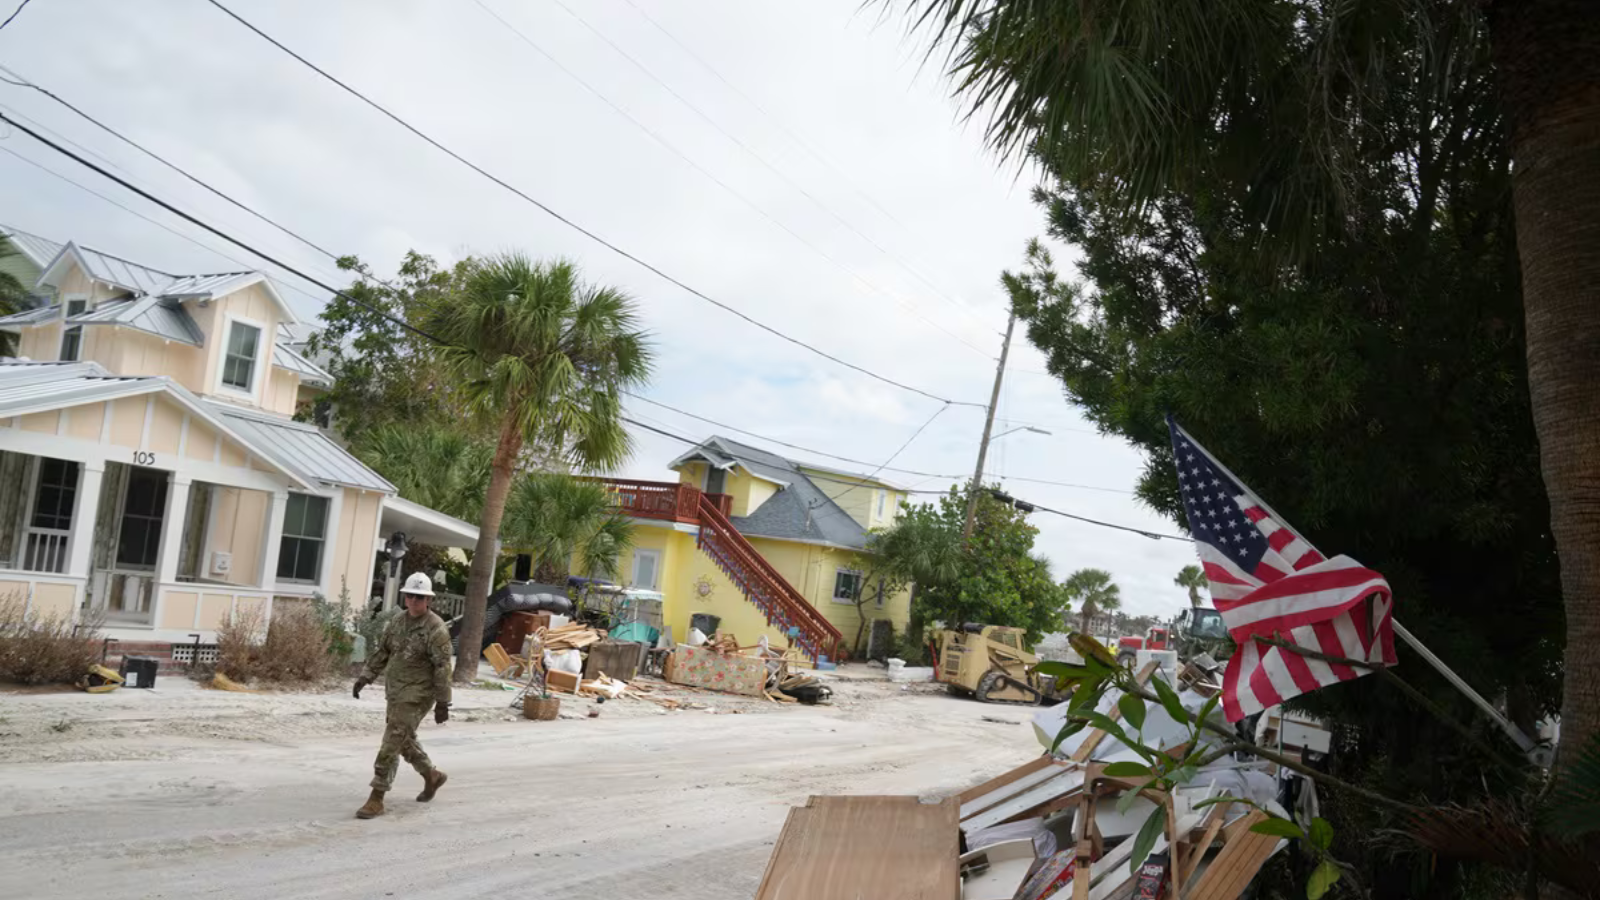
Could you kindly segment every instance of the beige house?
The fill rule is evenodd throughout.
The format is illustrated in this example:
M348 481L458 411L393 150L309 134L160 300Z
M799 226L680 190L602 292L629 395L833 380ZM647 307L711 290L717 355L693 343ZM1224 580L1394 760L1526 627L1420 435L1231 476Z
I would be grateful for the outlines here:
M211 642L228 615L254 607L269 617L275 603L321 595L336 599L345 586L356 605L369 599L382 543L397 530L414 542L471 547L476 527L398 498L393 487L314 426L290 418L329 384L329 375L289 346L284 332L297 318L272 281L258 271L176 276L67 242L40 275L35 292L46 305L0 319L0 328L18 335L18 358L0 361L0 596L20 597L31 613L104 617L107 635L140 647Z

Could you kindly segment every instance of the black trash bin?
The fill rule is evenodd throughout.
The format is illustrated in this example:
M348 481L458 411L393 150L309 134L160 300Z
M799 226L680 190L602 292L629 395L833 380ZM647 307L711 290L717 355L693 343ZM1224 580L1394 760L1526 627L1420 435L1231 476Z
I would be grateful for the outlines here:
M159 668L159 662L156 658L137 656L124 656L119 667L119 674L125 679L124 686L128 688L153 688Z

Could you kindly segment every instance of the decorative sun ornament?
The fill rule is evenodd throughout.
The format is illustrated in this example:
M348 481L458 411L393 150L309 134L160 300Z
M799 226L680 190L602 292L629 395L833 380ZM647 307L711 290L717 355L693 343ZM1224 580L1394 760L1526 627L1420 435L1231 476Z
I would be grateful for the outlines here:
M714 592L714 584L708 576L702 575L696 582L694 588L697 595L701 597L708 597Z

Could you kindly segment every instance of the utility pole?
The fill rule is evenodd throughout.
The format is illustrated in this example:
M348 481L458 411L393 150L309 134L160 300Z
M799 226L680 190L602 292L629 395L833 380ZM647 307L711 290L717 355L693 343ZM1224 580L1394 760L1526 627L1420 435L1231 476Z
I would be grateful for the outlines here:
M983 483L984 468L993 425L1015 323L1014 311L1008 319L1008 323L995 377L990 402L988 408L974 474L970 487L963 536L963 544L969 541L975 524L975 515L979 492Z

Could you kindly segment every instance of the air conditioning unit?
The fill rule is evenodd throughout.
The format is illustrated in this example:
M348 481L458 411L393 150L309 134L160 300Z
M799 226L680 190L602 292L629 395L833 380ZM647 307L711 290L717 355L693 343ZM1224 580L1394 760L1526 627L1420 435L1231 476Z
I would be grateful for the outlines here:
M212 555L212 563L211 570L213 574L220 575L228 575L231 570L231 551L214 551Z

